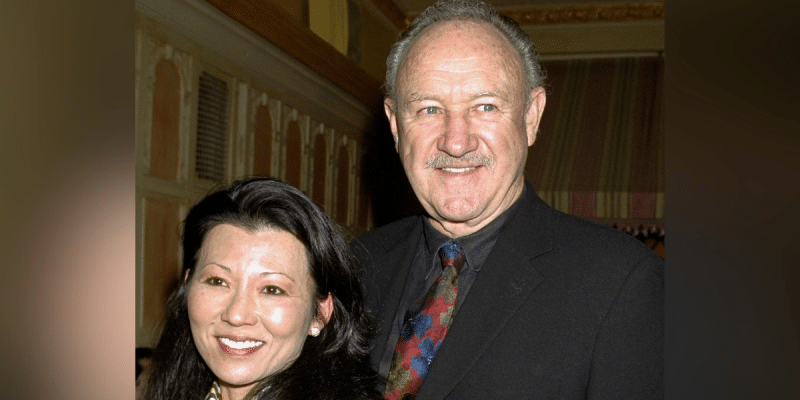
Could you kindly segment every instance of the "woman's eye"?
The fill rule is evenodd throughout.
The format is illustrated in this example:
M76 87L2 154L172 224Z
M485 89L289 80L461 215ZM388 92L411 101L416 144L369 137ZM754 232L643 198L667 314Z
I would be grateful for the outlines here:
M494 105L490 104L483 104L479 106L479 110L483 112L490 112L495 110L496 108Z
M204 283L206 283L213 286L224 286L226 282L222 279L218 277L211 277L204 280Z
M286 292L282 289L276 286L266 286L264 290L266 294L275 295L279 295L286 294Z

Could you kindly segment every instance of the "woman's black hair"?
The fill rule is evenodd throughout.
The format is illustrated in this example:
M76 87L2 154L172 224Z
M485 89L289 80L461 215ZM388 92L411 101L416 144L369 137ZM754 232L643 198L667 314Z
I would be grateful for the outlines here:
M235 183L229 188L210 194L192 208L185 220L183 231L183 265L181 278L188 272L191 278L205 236L214 226L228 224L252 231L263 229L277 229L291 233L306 247L311 275L316 285L316 297L321 300L331 293L333 300L333 314L318 337L308 337L298 358L291 366L255 386L246 398L253 399L361 399L381 398L377 388L377 378L369 359L369 340L375 335L373 322L364 305L358 267L340 228L303 193L290 185L272 178L255 178ZM145 399L158 400L203 399L216 378L200 356L192 338L187 309L187 287L183 283L169 296L163 331L154 350L152 370L145 394Z

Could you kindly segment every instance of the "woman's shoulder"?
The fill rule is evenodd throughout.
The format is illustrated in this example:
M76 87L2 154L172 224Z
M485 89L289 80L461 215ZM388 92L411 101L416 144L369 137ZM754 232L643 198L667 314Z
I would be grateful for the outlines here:
M328 369L328 378L315 380L321 384L317 385L320 390L319 396L314 398L326 399L347 400L361 400L384 399L378 388L380 380L374 370L367 364L357 363L358 365L351 365L347 367L341 365Z

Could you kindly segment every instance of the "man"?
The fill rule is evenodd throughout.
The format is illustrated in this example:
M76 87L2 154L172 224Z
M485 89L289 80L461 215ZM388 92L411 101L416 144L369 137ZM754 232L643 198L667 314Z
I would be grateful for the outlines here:
M486 4L465 1L437 2L418 17L392 49L387 66L385 110L401 161L412 187L427 215L407 218L368 233L352 245L364 267L367 303L382 325L374 344L373 361L380 374L388 377L385 398L450 399L507 399L530 398L587 399L608 398L643 399L663 397L663 260L626 234L557 212L546 205L524 181L523 172L529 146L533 145L545 102L542 75L531 39L514 23Z

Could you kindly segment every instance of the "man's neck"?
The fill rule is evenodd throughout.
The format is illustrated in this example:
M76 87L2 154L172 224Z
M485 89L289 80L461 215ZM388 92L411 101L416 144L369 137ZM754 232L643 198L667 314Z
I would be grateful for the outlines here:
M455 239L471 235L479 231L491 223L501 215L513 207L524 195L527 188L523 185L521 189L507 206L501 210L496 211L495 214L478 222L468 221L456 221L438 220L429 216L427 217L429 222L434 229L452 239Z

